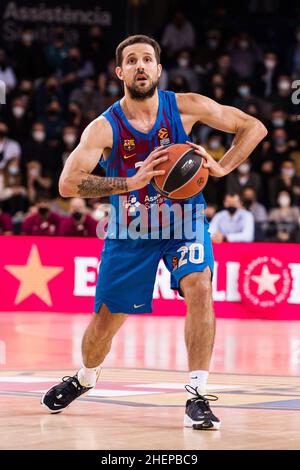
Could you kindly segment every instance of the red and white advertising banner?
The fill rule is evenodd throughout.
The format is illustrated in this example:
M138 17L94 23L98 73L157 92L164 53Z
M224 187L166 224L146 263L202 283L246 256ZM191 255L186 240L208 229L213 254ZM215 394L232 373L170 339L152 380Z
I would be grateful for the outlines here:
M3 236L0 240L1 259L0 264L0 311L36 311L81 313L92 311L100 256L103 244L102 240L91 238L78 239L73 238L26 237ZM215 260L215 268L213 282L213 294L215 310L218 317L236 318L291 319L300 319L300 245L295 244L237 243L222 243L214 246ZM185 303L178 293L170 289L170 275L162 260L158 270L153 296L153 315L185 315Z

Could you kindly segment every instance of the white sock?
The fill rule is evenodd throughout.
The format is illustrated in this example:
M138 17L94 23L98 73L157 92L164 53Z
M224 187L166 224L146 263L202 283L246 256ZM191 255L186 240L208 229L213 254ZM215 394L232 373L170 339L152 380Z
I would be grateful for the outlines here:
M78 379L81 385L87 387L91 387L95 386L100 372L100 365L95 368L88 368L83 365L81 369L78 372Z
M196 370L194 371L190 371L190 384L193 388L197 387L198 393L202 395L206 394L207 383L208 379L209 373L208 371L200 370ZM189 393L189 398L193 398L193 395Z

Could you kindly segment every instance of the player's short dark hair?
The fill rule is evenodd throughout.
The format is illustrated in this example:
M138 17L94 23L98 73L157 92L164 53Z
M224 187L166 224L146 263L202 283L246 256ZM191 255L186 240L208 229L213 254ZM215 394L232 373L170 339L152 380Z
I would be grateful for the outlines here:
M128 37L119 44L116 49L116 63L117 67L122 65L123 57L123 50L128 46L139 43L146 44L148 44L153 47L154 50L157 63L160 63L160 58L161 50L160 46L157 41L150 37L145 35L133 35Z

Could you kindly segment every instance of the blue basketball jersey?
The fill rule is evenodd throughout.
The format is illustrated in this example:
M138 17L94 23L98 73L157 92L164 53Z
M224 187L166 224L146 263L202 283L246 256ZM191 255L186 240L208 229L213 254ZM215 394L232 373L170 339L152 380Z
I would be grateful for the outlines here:
M113 132L113 145L109 156L107 160L99 163L106 168L106 176L111 177L132 177L138 170L138 162L144 161L156 146L183 143L191 139L186 133L183 127L174 92L158 90L159 102L157 117L154 126L148 133L144 133L134 128L127 119L125 114L122 109L119 101L116 102L102 114L111 124ZM170 205L175 204L190 204L192 214L196 213L196 204L202 204L205 208L205 202L202 192L192 198L181 201L173 201L164 197L157 192L150 182L146 187L118 195L110 195L110 202L114 207L117 217L116 221L121 220L120 210L123 210L122 219L127 225L135 216L140 204L143 204L151 212L154 205L159 206L164 203Z

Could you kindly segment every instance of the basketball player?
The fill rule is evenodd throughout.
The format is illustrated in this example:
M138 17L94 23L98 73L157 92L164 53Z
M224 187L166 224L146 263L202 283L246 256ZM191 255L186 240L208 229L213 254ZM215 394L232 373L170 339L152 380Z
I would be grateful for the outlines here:
M118 210L119 197L126 195L128 202L132 196L142 205L146 199L161 203L162 196L158 195L150 182L154 175L162 175L165 171L156 169L158 163L168 160L167 149L161 144L184 143L190 140L189 135L194 124L200 122L219 130L235 134L232 146L217 163L202 147L189 142L190 147L205 158L205 165L213 177L224 177L244 161L267 133L263 123L235 108L220 105L208 98L194 93L176 94L172 92L158 90L158 82L162 69L160 62L160 47L156 41L146 36L138 35L127 37L116 49L116 74L124 84L124 97L87 126L83 133L79 144L68 158L60 178L59 187L61 196L90 198L109 195L111 204ZM184 425L196 429L219 429L220 421L211 411L206 389L215 332L215 321L212 303L212 290L213 256L207 221L204 220L204 240L170 239L120 239L106 238L102 254L95 301L95 314L85 332L82 343L83 366L75 375L64 377L61 382L43 395L41 403L52 413L58 413L69 406L71 402L94 387L99 376L101 365L110 350L113 338L130 314L151 312L152 295L158 263L162 257L171 274L171 287L178 290L184 297L187 308L185 324L185 337L190 375L190 384L185 386L189 393L184 418ZM102 154L106 167L106 177L99 177L91 174ZM206 204L201 193L187 201L193 204ZM122 206L127 212L128 204ZM195 246L199 248L202 243L195 256Z

